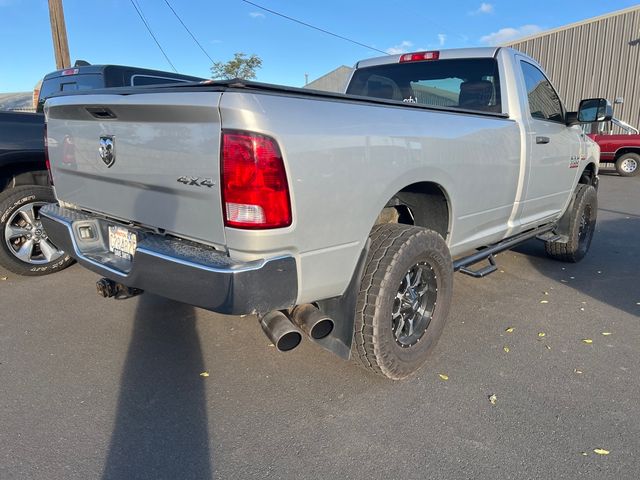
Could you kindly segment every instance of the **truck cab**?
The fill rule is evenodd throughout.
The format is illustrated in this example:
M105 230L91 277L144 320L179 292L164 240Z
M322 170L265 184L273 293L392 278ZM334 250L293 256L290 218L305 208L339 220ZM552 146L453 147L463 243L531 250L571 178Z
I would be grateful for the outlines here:
M38 96L36 110L41 113L46 99L52 95L62 92L72 92L80 90L84 90L104 88L146 86L152 85L203 81L203 78L175 73L129 66L113 65L91 65L85 62L77 62L75 67L58 70L47 74L43 79Z

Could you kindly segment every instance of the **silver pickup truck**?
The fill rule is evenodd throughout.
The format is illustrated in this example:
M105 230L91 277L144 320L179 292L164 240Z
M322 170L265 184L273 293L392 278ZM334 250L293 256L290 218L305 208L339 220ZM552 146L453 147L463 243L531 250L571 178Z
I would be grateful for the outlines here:
M579 124L610 119L611 107L604 99L583 99L578 112L568 112L535 60L509 48L481 48L392 55L358 62L344 95L239 81L212 82L140 89L116 89L48 99L46 106L48 155L59 204L41 208L43 223L53 241L83 265L103 276L97 287L103 296L130 296L146 291L224 314L255 314L269 337L282 352L296 347L304 336L344 358L354 357L367 369L392 379L402 379L419 369L443 330L451 301L454 270L480 278L496 270L494 255L534 236L545 242L548 255L562 261L578 262L588 251L596 220L599 147L583 134Z

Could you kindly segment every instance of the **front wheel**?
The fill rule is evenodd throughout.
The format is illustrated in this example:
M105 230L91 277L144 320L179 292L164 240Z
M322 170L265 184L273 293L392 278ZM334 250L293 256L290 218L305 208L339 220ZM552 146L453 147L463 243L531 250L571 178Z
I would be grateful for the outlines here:
M615 165L616 170L619 175L627 177L639 175L640 171L640 155L635 153L627 153L622 155L616 160Z
M73 262L71 257L57 248L47 235L40 220L39 211L42 206L57 201L50 187L32 185L17 187L0 193L0 265L17 274L31 276L44 275L64 269Z
M545 241L545 248L547 255L558 260L568 262L575 263L583 259L589 249L595 229L597 214L597 192L593 186L584 184L578 184L575 191L573 201L569 208L560 221L568 226L568 239L565 241Z
M393 380L402 379L416 372L424 363L441 335L448 313L452 297L453 275L452 261L446 243L438 233L422 228L397 224L383 224L375 226L370 235L371 242L357 303L352 355L365 368Z

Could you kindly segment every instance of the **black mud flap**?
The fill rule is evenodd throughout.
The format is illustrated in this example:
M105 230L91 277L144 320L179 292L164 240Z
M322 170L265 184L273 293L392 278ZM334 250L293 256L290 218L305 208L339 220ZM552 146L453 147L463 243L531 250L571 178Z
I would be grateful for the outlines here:
M330 298L316 302L321 311L334 320L334 330L326 337L313 342L346 360L350 358L354 330L355 314L357 299L360 288L363 273L367 257L370 247L370 239L368 239L362 251L350 282L346 290L342 296Z

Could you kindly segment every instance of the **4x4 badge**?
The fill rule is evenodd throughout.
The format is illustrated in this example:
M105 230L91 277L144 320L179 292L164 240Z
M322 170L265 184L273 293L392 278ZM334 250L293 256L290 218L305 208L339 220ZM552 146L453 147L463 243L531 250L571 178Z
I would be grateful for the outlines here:
M101 160L103 161L108 168L114 164L115 160L115 137L111 135L107 135L103 136L100 136L99 145L99 149L98 149Z

